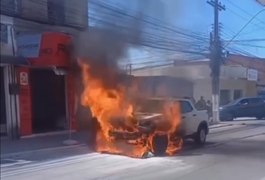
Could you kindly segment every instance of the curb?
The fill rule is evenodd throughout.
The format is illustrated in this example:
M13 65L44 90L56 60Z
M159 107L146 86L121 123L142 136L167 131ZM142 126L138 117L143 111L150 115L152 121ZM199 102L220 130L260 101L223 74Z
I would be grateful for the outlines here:
M209 128L210 129L222 128L223 127L233 126L233 124L220 124L216 125L210 125Z
M86 146L86 144L84 143L80 143L82 144L73 145L63 146L59 146L55 147L45 148L33 150L18 152L5 154L1 154L1 159L11 158L15 156L18 156L31 153L35 153L45 151L60 150L65 149L69 149L79 147Z

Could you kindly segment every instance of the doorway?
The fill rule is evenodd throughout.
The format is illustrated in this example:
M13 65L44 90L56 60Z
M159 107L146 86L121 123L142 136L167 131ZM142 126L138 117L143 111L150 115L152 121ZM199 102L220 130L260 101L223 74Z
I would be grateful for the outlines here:
M1 136L3 136L7 135L7 127L6 110L6 102L5 91L4 74L4 67L0 67L0 99L1 103L0 106L1 104L0 110L1 108L0 114L1 112L0 117L0 132Z
M30 79L32 87L32 109L33 113L32 121L33 133L42 133L56 131L64 130L68 128L67 125L66 107L65 96L65 81L64 76L59 76L55 74L53 70L41 69L33 69L31 72Z

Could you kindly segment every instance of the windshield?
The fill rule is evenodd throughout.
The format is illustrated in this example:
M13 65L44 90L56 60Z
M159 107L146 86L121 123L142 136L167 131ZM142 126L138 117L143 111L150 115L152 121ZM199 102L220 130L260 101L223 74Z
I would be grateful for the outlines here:
M138 101L136 108L137 106L137 110L138 112L151 113L162 113L163 111L163 107L165 103L165 101L159 100L144 100L139 102Z

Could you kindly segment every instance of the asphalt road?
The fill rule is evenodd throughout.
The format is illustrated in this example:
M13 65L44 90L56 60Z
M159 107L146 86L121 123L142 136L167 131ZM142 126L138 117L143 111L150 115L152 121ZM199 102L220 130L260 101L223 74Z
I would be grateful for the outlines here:
M109 180L113 179L122 180L128 179L137 180L158 180L163 179L168 180L172 179L193 180L265 180L265 120L233 121L230 126L211 129L211 133L208 137L208 142L205 147L199 148L195 147L192 142L187 142L182 152L174 157L155 157L147 159L137 159L121 156L93 153L88 153L86 145L74 146L34 152L30 152L15 156L8 159L2 159L1 170L1 180L29 180L27 179L38 180L44 179L53 180L53 179L70 180L74 179L99 180L104 179Z

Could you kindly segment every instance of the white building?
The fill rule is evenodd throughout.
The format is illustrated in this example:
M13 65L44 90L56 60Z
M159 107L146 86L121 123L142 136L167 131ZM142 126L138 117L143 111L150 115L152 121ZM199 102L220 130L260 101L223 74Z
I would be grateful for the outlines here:
M146 68L132 71L132 75L137 76L163 76L179 78L192 82L193 93L192 96L197 100L202 96L207 100L211 100L212 89L211 82L211 70L209 66L209 60L205 59L206 60L186 61L178 61L171 65L160 67ZM238 65L227 65L221 67L220 84L220 104L222 105L227 103L232 100L239 98L243 96L253 96L257 95L257 89L256 85L258 77L257 70L253 69L249 69ZM183 84L177 84L181 87ZM170 86L167 87L170 89ZM178 92L175 93L178 95Z

